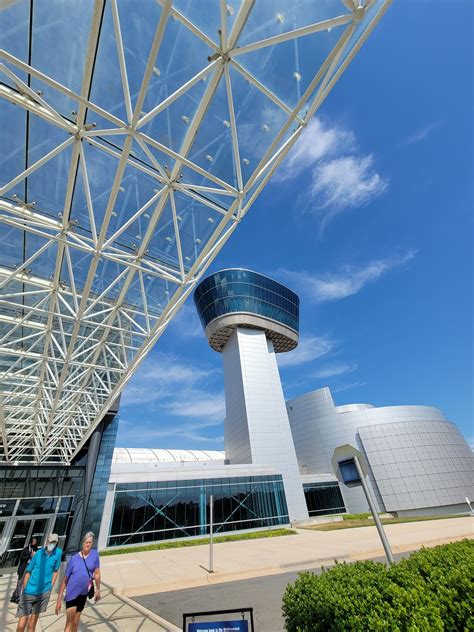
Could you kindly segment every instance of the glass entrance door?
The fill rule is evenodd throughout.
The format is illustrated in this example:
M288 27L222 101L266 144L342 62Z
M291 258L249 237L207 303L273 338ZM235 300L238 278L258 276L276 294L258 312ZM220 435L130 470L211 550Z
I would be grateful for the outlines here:
M21 551L26 545L28 537L33 521L32 519L17 519L14 525L12 534L6 550L2 558L2 567L16 567L18 564Z
M38 546L44 546L45 542L45 535L49 532L48 528L51 516L38 518L32 517L19 518L15 521L11 535L4 554L1 559L1 567L5 568L14 567L18 565L21 551L30 541L32 537L36 537Z

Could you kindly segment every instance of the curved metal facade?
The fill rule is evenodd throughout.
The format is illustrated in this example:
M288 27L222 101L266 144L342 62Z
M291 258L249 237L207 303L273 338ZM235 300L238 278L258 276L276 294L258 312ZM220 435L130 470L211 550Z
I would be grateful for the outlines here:
M455 425L447 420L439 409L428 406L402 406L380 407L364 404L335 406L329 388L323 388L286 402L300 470L305 474L320 474L332 471L331 460L335 447L348 442L364 452L369 465L369 480L380 510L401 512L422 511L431 514L435 513L465 511L465 496L472 497L474 486L474 456L464 438ZM366 511L367 506L360 488L342 488L347 510L353 512Z

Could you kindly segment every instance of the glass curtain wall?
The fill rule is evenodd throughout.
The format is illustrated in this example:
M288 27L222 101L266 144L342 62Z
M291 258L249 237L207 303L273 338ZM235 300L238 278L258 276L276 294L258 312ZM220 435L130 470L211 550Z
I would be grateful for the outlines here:
M196 289L194 299L204 330L211 321L220 316L231 313L248 312L255 313L281 323L298 333L299 326L299 298L294 292L277 282L256 272L238 269L230 269L215 273L203 281Z
M346 512L343 498L339 486L338 482L324 482L320 483L311 483L303 485L309 516L342 513Z
M117 484L116 489L112 522L107 546L118 546L178 538L202 536L209 533L209 515L210 495L214 496L214 530L216 534L232 531L282 525L289 523L288 512L281 475L262 477L237 477L230 479L216 479Z

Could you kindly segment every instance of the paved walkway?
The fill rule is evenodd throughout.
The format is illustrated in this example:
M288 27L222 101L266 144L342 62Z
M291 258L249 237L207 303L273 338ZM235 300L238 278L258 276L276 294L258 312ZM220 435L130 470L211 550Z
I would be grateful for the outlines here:
M181 629L169 623L139 604L124 596L115 594L111 589L102 584L102 598L97 606L88 604L84 610L79 628L80 631L97 632L177 632ZM15 632L17 623L16 614L17 606L8 602L15 586L16 574L0 575L0 632ZM64 632L65 618L65 610L57 617L54 612L57 597L53 593L47 612L41 616L37 628L37 632Z
M375 526L335 531L322 531L299 529L297 535L255 540L221 543L214 545L214 574L207 573L209 559L209 546L204 546L152 551L105 557L101 561L103 577L120 593L130 597L187 588L228 581L232 581L333 564L335 559L344 560L365 559L385 555ZM462 517L421 522L387 525L385 529L394 553L413 550L425 546L430 546L474 536L474 517Z

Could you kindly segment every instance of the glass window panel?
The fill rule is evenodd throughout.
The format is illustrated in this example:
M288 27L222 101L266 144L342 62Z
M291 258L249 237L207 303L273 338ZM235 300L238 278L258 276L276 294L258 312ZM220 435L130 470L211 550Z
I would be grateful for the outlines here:
M28 515L45 514L54 513L57 501L57 497L49 497L47 498L39 498L25 499L21 500L17 511L17 515Z

